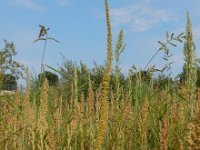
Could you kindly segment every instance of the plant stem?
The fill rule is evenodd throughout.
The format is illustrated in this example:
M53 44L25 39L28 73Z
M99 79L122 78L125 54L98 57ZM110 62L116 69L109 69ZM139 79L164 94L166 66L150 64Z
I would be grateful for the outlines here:
M154 54L145 67L145 71L149 65L154 58L155 58L158 53L159 53L160 49L158 50L156 50L158 51Z
M47 40L48 34L46 34L46 39L44 45L42 57L41 70L41 75L44 71L44 58L47 44Z

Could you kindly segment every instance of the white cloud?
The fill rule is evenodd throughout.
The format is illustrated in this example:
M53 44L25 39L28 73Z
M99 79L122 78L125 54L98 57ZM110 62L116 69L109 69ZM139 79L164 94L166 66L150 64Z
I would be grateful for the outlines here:
M46 8L37 4L32 0L9 0L9 1L11 4L21 6L27 9L35 11L45 11L46 9Z
M132 31L136 32L140 32L148 30L152 28L156 25L161 23L164 22L170 21L175 19L175 15L168 11L154 8L144 5L134 5L136 6L132 6L121 8L115 9L111 9L112 22L114 23L114 27L115 26L127 25Z

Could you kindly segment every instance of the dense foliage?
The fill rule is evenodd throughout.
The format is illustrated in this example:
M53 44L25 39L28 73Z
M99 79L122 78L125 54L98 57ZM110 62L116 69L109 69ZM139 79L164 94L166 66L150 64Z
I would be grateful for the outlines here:
M14 91L12 90L17 90L17 82L16 77L10 74L4 74L3 76L1 89L3 90Z
M50 86L55 86L59 84L59 80L58 75L49 71L44 71L44 72L38 75L38 79L41 81L42 81L46 78L47 79Z

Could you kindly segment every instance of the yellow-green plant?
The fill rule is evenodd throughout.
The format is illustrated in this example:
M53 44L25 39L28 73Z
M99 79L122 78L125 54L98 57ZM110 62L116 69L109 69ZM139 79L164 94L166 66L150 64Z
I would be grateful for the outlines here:
M185 62L184 66L185 78L185 83L187 90L187 97L189 104L189 108L190 108L189 112L190 118L193 118L194 116L194 111L196 96L196 90L197 72L197 67L196 60L195 47L193 39L192 30L192 25L190 19L188 11L187 13L187 17L186 34L186 39L184 47L184 52Z
M98 126L98 132L95 145L96 147L96 149L100 149L102 144L104 140L105 134L108 128L108 112L109 108L108 101L108 93L109 87L110 75L112 68L113 53L112 50L112 34L110 20L109 9L108 0L105 0L106 15L107 29L107 61L105 69L105 72L103 78L103 86L102 101L101 105L100 118Z
M40 140L40 145L39 145L41 149L45 149L44 148L46 144L44 138L46 136L48 127L47 117L48 109L48 101L49 97L48 95L49 89L48 80L45 78L44 82L41 88L40 106L39 107L39 124Z
M95 100L93 88L90 76L89 77L89 87L88 91L87 104L88 114L91 120L92 120L93 117L94 119L95 114L94 103L95 105L94 100Z
M117 106L119 109L120 101L120 77L121 73L120 75L120 69L119 65L120 63L119 61L121 53L124 51L126 45L123 42L124 37L124 33L122 29L121 28L120 34L119 32L117 43L116 42L115 58L116 63L115 70L115 84L116 92L115 90L116 96Z
M73 83L74 87L74 100L73 103L75 109L78 101L78 78L77 69L75 66L74 71L74 79Z

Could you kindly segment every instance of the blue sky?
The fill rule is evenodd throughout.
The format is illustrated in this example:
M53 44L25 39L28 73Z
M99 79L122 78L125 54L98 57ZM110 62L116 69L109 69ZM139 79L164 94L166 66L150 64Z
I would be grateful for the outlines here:
M106 29L104 9L104 0L38 0L1 0L0 11L0 48L3 48L3 40L4 38L15 43L18 54L16 59L26 65L32 70L39 72L40 68L43 44L44 43L32 43L37 38L39 30L39 24L45 25L46 27L50 27L49 35L62 42L60 44L53 42L49 42L47 46L47 51L45 57L45 63L54 67L56 67L63 62L62 59L61 53L67 58L78 62L81 60L89 66L92 67L95 60L100 65L104 64L106 56ZM159 47L158 40L164 40L166 31L180 33L185 31L186 17L187 9L190 13L191 19L192 20L194 37L197 48L197 56L200 56L199 48L200 38L200 12L199 8L200 4L200 0L121 0L109 0L113 32L113 49L115 49L115 45L118 33L122 27L125 33L124 39L126 44L126 48L121 58L121 67L123 72L127 73L129 68L134 64L140 68L143 68L151 57ZM174 55L171 59L176 63L173 66L174 75L178 72L180 72L183 63L182 44L179 44L180 46L171 50ZM163 65L161 55L156 57L152 64L156 64L158 68Z

